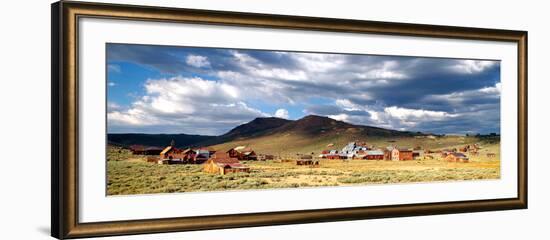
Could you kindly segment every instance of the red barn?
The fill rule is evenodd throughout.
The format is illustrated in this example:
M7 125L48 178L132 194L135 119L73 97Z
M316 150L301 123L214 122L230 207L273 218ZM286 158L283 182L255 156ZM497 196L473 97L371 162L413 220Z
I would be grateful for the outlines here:
M194 149L186 148L188 149L181 149L171 146L167 146L160 154L160 160L164 163L174 164L175 163L185 163L200 164L206 162L210 156L210 152L206 150Z
M391 160L396 161L413 160L413 151L406 148L394 148L391 152Z
M236 158L239 160L257 160L257 156L256 154L251 148L243 146L238 146L227 151L227 155L228 153L229 157Z
M205 172L214 173L218 173L222 175L229 173L244 172L249 172L250 168L240 163L237 159L230 156L226 154L216 154L212 157L204 164L203 169Z
M371 150L369 151L365 151L365 155L361 158L368 160L383 160L384 158L384 152L380 150Z
M469 162L469 159L465 154L461 153L451 153L447 155L445 159L449 162L465 162L463 163Z
M168 146L161 151L160 156L161 159L164 160L168 159L169 160L183 160L183 159L185 156L184 151L186 151L172 146Z

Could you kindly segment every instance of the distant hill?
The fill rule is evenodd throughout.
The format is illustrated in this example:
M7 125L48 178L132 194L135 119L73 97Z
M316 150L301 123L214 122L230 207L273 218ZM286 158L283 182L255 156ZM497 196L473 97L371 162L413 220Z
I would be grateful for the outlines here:
M266 118L257 118L247 123L238 126L226 133L217 137L206 140L200 143L201 145L206 146L219 144L236 140L249 139L254 137L266 135L267 134L274 129L276 129L293 121L274 117L268 117Z
M177 146L182 148L192 146L196 146L197 143L206 141L217 137L213 136L194 135L182 134L152 134L130 133L119 134L111 133L107 135L109 144L124 146L136 145L155 146L161 147L170 145L171 141L174 140Z
M238 126L221 136L209 136L178 134L108 134L108 139L110 143L129 146L135 144L150 146L166 146L174 139L177 147L202 146L210 146L218 150L224 150L241 145L247 145L261 152L273 154L283 150L290 152L318 151L328 144L343 145L350 141L369 141L373 139L381 139L418 136L423 134L410 132L385 129L381 128L351 124L326 117L313 115L309 115L299 120L288 120L274 117L264 118L257 118L247 123Z
M294 122L293 121L274 117L270 117L266 118L257 118L252 121L245 124L240 125L231 130L227 133L220 136L218 138L227 139L232 139L230 140L236 139L255 136L260 135L267 132L270 130L276 129L286 124Z
M402 131L392 130L374 127L351 124L326 117L313 115L309 115L301 119L293 121L288 120L283 124L278 127L263 129L247 135L233 138L227 141L220 141L216 144L206 144L217 150L226 150L239 145L247 145L259 152L271 154L296 153L304 153L317 152L326 148L327 145L332 144L340 147L351 141L367 141L385 139L412 137L424 134ZM254 121L239 126L234 129L255 129L252 127L262 120L256 119ZM216 141L220 139L212 139Z
M357 133L370 136L383 136L387 137L396 136L412 136L417 135L416 133L386 129L368 126L356 125L350 124L345 122L332 119L328 117L313 115L309 115L301 119L294 121L290 121L286 124L278 128L272 130L269 134L280 133L290 133L314 136L340 133Z

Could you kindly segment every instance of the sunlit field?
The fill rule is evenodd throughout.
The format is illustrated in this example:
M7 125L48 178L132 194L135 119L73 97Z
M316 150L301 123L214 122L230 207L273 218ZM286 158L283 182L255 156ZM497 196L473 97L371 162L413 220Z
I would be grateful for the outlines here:
M406 161L368 160L320 160L320 164L314 167L296 165L295 161L285 158L276 160L260 161L241 161L250 168L250 173L234 173L223 175L202 172L202 165L185 164L163 165L147 162L147 156L133 155L127 150L109 147L107 165L108 175L107 191L109 195L119 195L161 193L214 191L311 187L326 186L336 186L432 182L498 179L500 175L500 151L498 142L484 145L476 156L469 156L470 160L466 163L458 162L447 162L438 153L428 154L434 158L424 157L419 159ZM486 153L495 153L496 156L488 157Z

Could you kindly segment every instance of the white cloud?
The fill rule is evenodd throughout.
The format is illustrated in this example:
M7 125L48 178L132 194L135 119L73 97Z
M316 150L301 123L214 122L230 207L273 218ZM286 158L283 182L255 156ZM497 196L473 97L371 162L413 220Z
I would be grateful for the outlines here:
M121 71L121 69L119 65L115 64L108 64L107 69L109 72L113 72L120 73Z
M146 94L124 109L111 108L111 120L130 124L182 126L181 132L192 133L217 123L210 129L225 129L230 125L235 126L259 116L274 116L288 118L288 109L333 101L328 108L317 108L318 114L355 124L363 124L396 129L412 129L416 126L433 121L455 120L456 116L464 117L464 111L474 111L464 107L490 107L483 101L487 98L492 101L500 96L501 84L484 87L498 81L498 73L480 74L499 64L499 61L488 61L398 57L384 56L255 51L243 50L218 50L210 53L206 51L185 55L185 62L190 66L209 69L197 70L201 76L213 76L216 80L177 77L168 79L151 79L145 85ZM269 103L282 108L267 114L246 104L259 102ZM184 73L195 73L189 68L183 68ZM191 123L203 127L191 128ZM457 88L456 82L460 82L460 90Z
M349 117L349 115L345 114L341 113L343 114L329 115L327 116L330 118L338 121L342 121L347 122Z
M362 110L364 109L360 106L356 104L351 102L350 100L346 99L337 99L335 102L336 105L342 108L347 111L353 111Z
M117 125L121 124L126 125L126 124L131 125L144 126L149 125L153 125L161 122L161 120L153 115L148 114L141 109L137 108L133 108L125 112L121 111L113 111L108 113L107 116L109 124Z
M243 100L239 89L226 83L196 78L175 77L167 79L150 79L145 83L146 94L133 103L128 110L112 109L108 114L109 126L122 128L129 126L141 126L158 127L167 132L179 132L191 134L210 134L215 135L222 134L237 125L247 122L256 117L264 117L270 115L248 106Z
M292 53L291 55L303 66L306 71L311 72L320 73L327 72L331 70L337 69L345 63L344 59L346 58L342 55L338 54L321 54L299 53Z
M263 77L270 78L274 78L286 80L307 80L308 78L307 74L303 71L289 71L285 69L277 68L273 68L275 69L256 69L252 70L252 73L258 76Z
M118 104L114 102L109 102L108 101L107 106L108 111L112 111L117 110L123 109L121 108L123 107Z
M309 79L306 72L302 70L290 70L282 68L276 68L268 67L260 61L247 54L236 51L230 51L235 59L236 63L238 63L240 67L247 70L250 75L266 78L272 78L284 80L295 80L301 81Z
M288 94L288 85L279 81L275 81L261 77L252 76L232 71L220 71L215 74L226 83L235 86L241 86L243 89L246 88L246 92L243 97L244 98L264 101L280 103L294 103L296 99L305 95Z
M327 113L326 116L336 120L348 122L354 124L368 125L392 129L405 130L411 130L422 124L438 121L444 121L451 120L461 115L457 113L450 113L442 111L435 111L420 109L414 109L395 106L374 106L364 105L362 106L354 103L347 99L336 99L335 104L336 108L332 108L333 113ZM306 114L317 114L324 115L314 111L307 111Z
M289 112L285 109L279 109L275 112L274 116L279 118L288 119L289 117Z
M108 86L111 87L118 85L114 82L108 82Z
M452 65L450 68L456 72L459 73L465 73L470 74L483 72L484 70L489 68L493 66L499 62L495 61L491 61L473 60L460 60L456 65Z
M478 90L481 92L489 94L495 94L500 95L502 90L502 85L499 81L499 83L496 83L494 87L486 87Z
M423 119L431 121L436 120L441 120L445 118L452 117L456 117L456 114L450 114L446 112L442 111L432 111L420 109L411 109L393 106L391 107L386 107L383 111L390 116L402 120L421 120Z
M404 73L398 71L399 63L396 61L385 61L382 65L381 67L374 68L369 70L365 72L356 73L356 76L361 79L386 80L391 79L405 79L409 77Z
M210 62L208 61L207 57L198 55L188 55L186 59L186 63L191 66L199 68L208 67L210 66Z
M480 89L470 90L459 92L454 92L446 94L435 94L426 96L424 99L428 101L437 102L447 102L453 105L461 105L465 102L472 100L478 100L499 99L501 92L502 88L501 83L496 83L495 86L488 87L484 87Z

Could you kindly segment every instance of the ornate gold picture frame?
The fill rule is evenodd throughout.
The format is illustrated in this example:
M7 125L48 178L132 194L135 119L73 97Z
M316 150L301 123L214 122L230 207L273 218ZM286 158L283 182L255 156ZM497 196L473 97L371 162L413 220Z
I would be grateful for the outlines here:
M441 214L518 209L527 209L527 32L520 31L381 22L292 16L153 7L61 1L52 5L52 127L52 167L51 222L52 236L61 239L100 236L231 228L336 221ZM487 199L374 206L316 209L254 213L227 214L151 219L138 219L118 221L79 222L79 172L84 171L79 164L79 110L79 92L87 90L79 88L79 59L87 57L78 55L79 43L79 21L83 18L107 19L158 22L204 24L261 28L266 29L285 29L315 31L326 33L340 33L375 34L387 36L419 37L504 42L517 44L517 196L512 198Z

